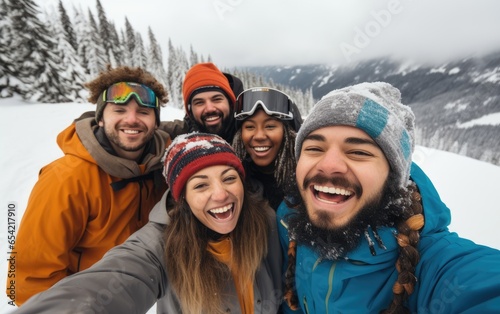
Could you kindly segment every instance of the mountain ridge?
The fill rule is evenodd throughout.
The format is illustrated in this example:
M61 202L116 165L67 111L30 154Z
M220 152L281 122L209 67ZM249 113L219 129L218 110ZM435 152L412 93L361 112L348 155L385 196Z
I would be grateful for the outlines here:
M403 103L411 107L416 117L416 144L456 153L495 164L500 166L500 117L488 124L470 121L480 121L484 117L500 113L500 51L483 56L459 59L440 64L413 63L387 58L380 58L368 60L349 66L330 66L321 64L289 66L244 67L245 69L278 83L305 90L311 88L314 99L318 99L332 90L363 82L385 81L400 89Z

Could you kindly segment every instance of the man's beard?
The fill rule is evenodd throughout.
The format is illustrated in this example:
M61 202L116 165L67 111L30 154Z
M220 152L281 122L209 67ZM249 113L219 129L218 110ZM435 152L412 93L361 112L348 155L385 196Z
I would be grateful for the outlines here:
M149 133L146 133L145 136L141 142L133 143L135 144L128 145L121 140L119 134L119 128L122 126L117 126L109 131L104 125L104 131L106 136L110 142L124 151L131 152L135 152L140 150L144 148L154 136L154 130L150 130ZM138 126L133 124L135 125L127 126L133 128Z
M226 127L229 122L229 117L225 117L221 112L220 114L221 119L222 117L221 123L216 125L206 125L205 120L207 116L211 116L212 115L207 115L202 117L202 121L203 123L199 126L201 131L213 134L216 134L220 136L223 136L226 129Z
M292 238L296 240L298 244L304 245L310 247L323 259L333 260L345 258L346 254L356 248L359 244L361 238L369 226L375 231L378 227L389 226L394 226L402 215L403 211L401 207L401 202L395 202L403 197L409 197L402 191L395 193L390 191L386 182L385 186L380 193L375 196L353 217L344 225L336 227L318 226L311 221L304 204L302 203L298 206L296 212L290 216L288 223ZM318 220L326 220L330 218L326 214L319 214Z

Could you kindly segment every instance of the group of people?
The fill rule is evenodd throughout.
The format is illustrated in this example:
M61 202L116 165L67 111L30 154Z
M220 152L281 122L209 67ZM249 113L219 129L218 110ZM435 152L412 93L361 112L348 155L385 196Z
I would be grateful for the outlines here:
M155 78L141 68L109 68L88 84L89 101L96 104L96 111L84 113L57 137L65 156L42 168L22 220L16 242L16 313L145 313L157 302L157 313L322 313L333 312L380 313L427 313L498 312L500 308L500 251L461 238L449 231L450 213L427 176L411 159L414 148L414 115L409 107L401 103L400 91L384 82L362 83L329 92L315 105L304 120L295 102L281 90L265 87L244 88L241 80L209 63L195 64L186 74L183 86L184 120L160 121L160 108L169 100L166 91Z

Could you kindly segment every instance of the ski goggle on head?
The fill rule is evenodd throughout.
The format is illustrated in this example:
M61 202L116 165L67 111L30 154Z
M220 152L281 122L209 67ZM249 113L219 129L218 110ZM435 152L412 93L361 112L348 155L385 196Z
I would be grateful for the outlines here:
M143 84L131 82L119 82L112 85L106 89L103 93L103 102L108 103L123 104L128 102L133 95L137 102L142 106L153 108L157 108L159 104L158 98L152 89L147 86Z
M253 115L260 106L267 114L282 120L293 120L293 115L291 111L292 101L288 95L276 89L264 87L257 87L255 88L247 89L238 95L236 103L235 118L237 120L243 120Z

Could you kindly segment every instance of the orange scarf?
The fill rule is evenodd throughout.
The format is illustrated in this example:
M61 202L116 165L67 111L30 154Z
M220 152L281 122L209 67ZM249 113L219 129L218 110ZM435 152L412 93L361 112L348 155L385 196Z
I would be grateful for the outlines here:
M243 314L249 314L254 313L254 300L253 281L248 279L246 283L243 282L245 279L240 276L241 273L235 267L232 262L232 245L231 240L228 236L219 241L215 242L209 241L207 250L219 261L227 265L231 272L233 279L235 283L236 289L241 309ZM241 290L242 285L244 287L244 291Z

